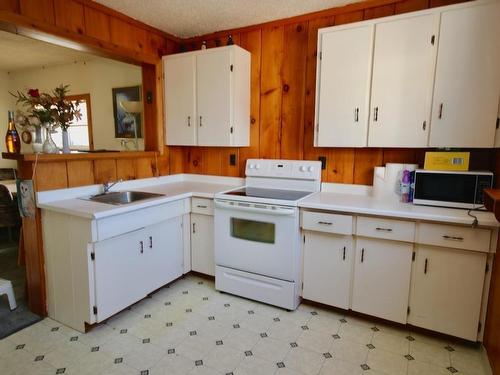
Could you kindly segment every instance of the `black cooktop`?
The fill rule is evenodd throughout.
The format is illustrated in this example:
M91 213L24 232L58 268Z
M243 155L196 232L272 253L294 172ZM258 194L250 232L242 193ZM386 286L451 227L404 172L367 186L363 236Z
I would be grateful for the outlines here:
M284 200L291 201L295 201L304 197L312 193L310 192L298 191L290 190L274 189L270 189L250 187L243 188L225 193L225 194L230 195L242 196L259 198L270 199Z

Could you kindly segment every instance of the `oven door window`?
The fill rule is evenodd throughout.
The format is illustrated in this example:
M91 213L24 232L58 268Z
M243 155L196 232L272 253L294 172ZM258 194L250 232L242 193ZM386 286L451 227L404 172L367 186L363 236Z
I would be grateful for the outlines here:
M251 220L242 219L238 218L231 218L231 223L230 227L232 237L250 241L271 244L275 244L275 224Z

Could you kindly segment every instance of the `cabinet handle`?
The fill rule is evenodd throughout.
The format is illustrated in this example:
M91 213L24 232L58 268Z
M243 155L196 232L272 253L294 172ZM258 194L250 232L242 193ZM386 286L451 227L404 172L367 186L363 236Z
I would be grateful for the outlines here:
M197 205L198 208L207 208L207 206L205 205Z
M318 224L325 225L333 225L333 223L331 222L322 221L318 221Z
M424 267L424 274L427 274L428 268L428 260L426 257Z
M422 128L425 132L426 129L426 121L423 121Z
M365 262L364 261L364 256L365 250L366 249L362 248L361 259L361 263Z
M354 120L355 122L359 122L359 108L355 108L354 115Z
M202 116L199 116L199 126L202 127Z
M143 254L144 252L144 245L143 241L140 241L140 253Z
M192 126L191 125L191 116L188 116L187 120L188 118L188 127Z
M374 122L377 122L378 120L378 106L374 108Z
M443 239L448 240L458 241L462 241L465 239L462 237L453 236L443 235Z
M192 226L192 230L193 234L197 232L196 231L195 223L193 223Z
M346 257L346 248L344 245L343 250L343 261L345 261Z
M392 232L394 230L390 228L384 228L378 227L374 229L376 229L376 231Z
M444 104L442 103L440 103L439 108L438 119L442 119L443 115L443 108Z
M149 248L153 248L153 240L152 236L149 236Z

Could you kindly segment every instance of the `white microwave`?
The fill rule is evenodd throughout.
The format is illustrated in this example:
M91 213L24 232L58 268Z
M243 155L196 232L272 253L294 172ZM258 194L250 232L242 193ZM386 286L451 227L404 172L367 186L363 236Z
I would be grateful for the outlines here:
M493 173L485 171L444 171L422 170L415 170L415 177L414 196L413 203L419 205L423 205L447 207L471 209L480 208L484 205L483 196L484 189L493 187Z

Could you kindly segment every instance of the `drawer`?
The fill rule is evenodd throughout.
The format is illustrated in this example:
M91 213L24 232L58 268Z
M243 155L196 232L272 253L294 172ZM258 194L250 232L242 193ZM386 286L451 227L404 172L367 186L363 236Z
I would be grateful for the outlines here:
M415 222L375 218L363 217L357 217L357 226L356 235L362 236L408 242L413 242L415 238Z
M214 210L213 199L199 198L193 197L192 200L192 207L191 209L192 213L203 214L208 215L212 215L214 214Z
M332 233L346 235L351 235L353 231L353 217L348 215L343 215L327 213L314 212L304 211L302 215L302 229L308 230Z
M417 243L453 248L485 252L489 252L490 244L491 230L485 229L475 228L451 225L420 223L419 227Z

